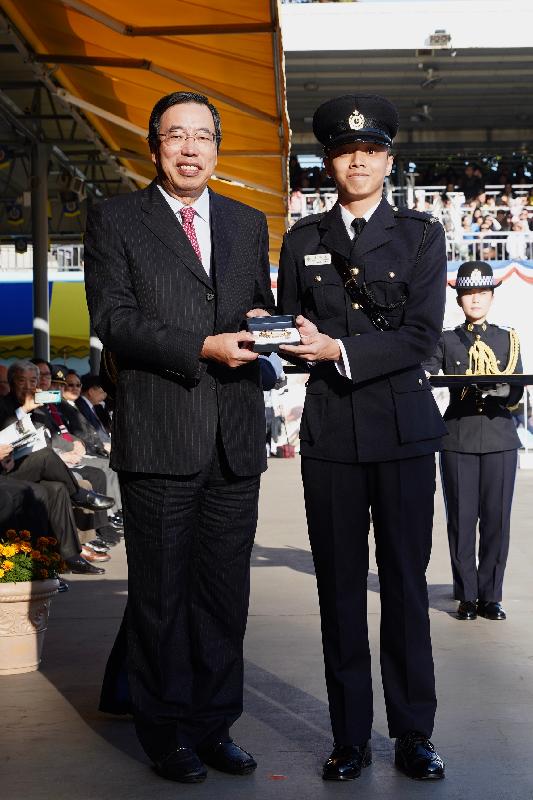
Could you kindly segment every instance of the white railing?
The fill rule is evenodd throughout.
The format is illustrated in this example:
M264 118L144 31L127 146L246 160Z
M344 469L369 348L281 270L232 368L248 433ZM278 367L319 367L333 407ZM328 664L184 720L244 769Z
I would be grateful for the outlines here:
M500 260L519 260L533 259L533 231L528 233L512 232L489 233L489 235L482 235L478 233L467 234L468 238L457 240L447 235L447 250L448 260L457 261L481 260L485 261Z
M57 245L53 244L48 254L48 268L63 271L79 271L83 269L83 245L79 244L66 244ZM0 272L4 271L33 270L33 249L31 244L28 245L25 253L17 253L14 245L8 244L0 245Z

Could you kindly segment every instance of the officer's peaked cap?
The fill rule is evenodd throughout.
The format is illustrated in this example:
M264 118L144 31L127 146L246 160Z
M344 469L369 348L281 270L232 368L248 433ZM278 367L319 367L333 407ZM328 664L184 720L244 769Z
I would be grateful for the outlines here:
M399 120L397 108L387 99L379 95L361 94L351 94L334 98L320 105L313 115L313 132L326 151L339 146L359 141L376 143L391 146L399 127Z
M67 367L63 365L53 364L51 366L51 381L58 383L66 383Z
M455 284L449 284L459 292L463 290L474 289L494 289L501 285L502 281L495 281L492 268L488 263L481 261L469 261L461 264L458 269Z

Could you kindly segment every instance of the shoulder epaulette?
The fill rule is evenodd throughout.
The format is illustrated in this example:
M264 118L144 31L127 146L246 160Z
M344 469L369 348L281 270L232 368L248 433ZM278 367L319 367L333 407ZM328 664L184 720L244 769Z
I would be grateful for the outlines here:
M425 212L421 212L413 209L409 209L405 208L399 209L397 207L393 207L394 216L397 218L404 218L415 219L422 222L426 222L432 224L438 223L441 221L439 219Z
M304 227L311 224L315 223L323 217L325 213L320 213L316 214L313 214L303 217L296 221L293 225L288 228L287 233L289 233L298 228Z
M499 328L508 332L515 330L512 326L498 325L494 327L499 327Z

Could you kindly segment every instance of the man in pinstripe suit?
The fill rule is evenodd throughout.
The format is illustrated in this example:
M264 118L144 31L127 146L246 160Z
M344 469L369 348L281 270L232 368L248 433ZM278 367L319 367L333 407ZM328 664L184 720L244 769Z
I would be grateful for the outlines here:
M175 93L158 100L149 119L149 146L159 177L144 190L104 201L90 210L85 245L86 292L93 325L105 347L115 354L119 365L111 463L120 475L129 570L128 629L128 673L136 728L141 743L161 776L182 782L200 782L207 776L206 764L233 774L247 774L257 767L253 758L231 741L229 730L242 711L243 668L242 647L248 608L250 555L256 524L260 473L266 469L263 403L257 355L248 348L252 334L238 330L245 315L264 315L275 307L270 285L266 218L259 211L211 192L206 185L214 171L221 137L219 112L201 94Z

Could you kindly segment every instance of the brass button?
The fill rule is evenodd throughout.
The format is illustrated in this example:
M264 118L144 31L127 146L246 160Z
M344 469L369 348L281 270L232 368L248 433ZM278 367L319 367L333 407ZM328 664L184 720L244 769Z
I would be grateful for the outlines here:
M207 301L211 301L214 300L215 296L215 294L211 292L207 292L209 293L206 293L206 299Z
M350 270L350 272L352 276L356 276L359 274L360 270L358 267L351 267Z
M388 274L391 279L395 277L395 273L392 271L391 270Z
M456 363L459 367L461 363L460 361L456 361Z
M498 365L502 362L498 359L496 363L497 363Z
M315 281L317 282L321 282L322 278L321 275L315 275Z
M353 310L358 310L360 309L360 305L358 303L354 302L351 305Z

